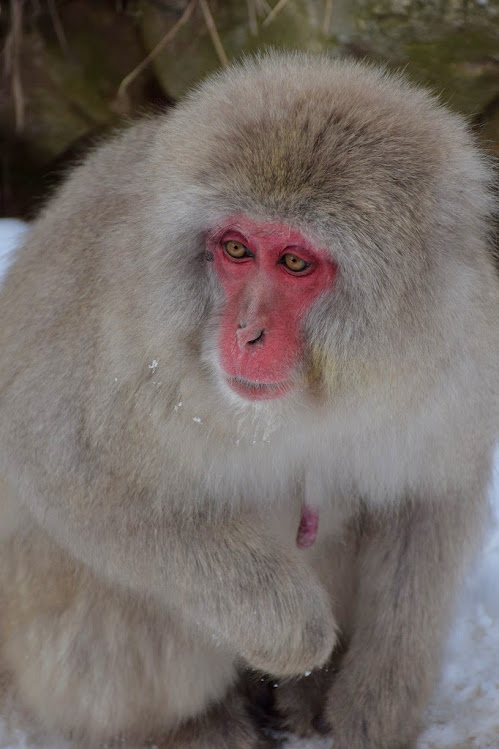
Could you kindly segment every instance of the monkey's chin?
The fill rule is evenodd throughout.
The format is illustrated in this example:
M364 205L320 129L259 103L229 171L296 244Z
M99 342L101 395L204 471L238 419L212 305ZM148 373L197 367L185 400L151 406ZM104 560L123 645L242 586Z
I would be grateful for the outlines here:
M280 398L290 392L293 388L293 383L290 381L286 381L274 383L261 383L245 380L241 378L225 375L226 384L238 395L244 399L252 401L267 400Z

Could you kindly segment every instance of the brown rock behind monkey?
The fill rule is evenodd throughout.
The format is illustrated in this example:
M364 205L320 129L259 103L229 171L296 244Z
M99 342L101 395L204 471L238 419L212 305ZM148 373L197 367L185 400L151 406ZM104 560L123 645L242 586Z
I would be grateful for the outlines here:
M70 177L33 226L0 295L0 465L3 481L0 556L0 660L15 695L43 730L94 746L119 736L133 742L163 735L167 747L247 749L259 741L239 690L244 665L279 676L297 676L324 664L340 642L346 652L321 706L337 749L396 749L412 746L438 667L438 659L463 566L476 544L483 518L497 418L498 289L487 247L491 172L460 119L423 92L377 70L324 58L272 55L247 62L207 81L171 113L144 121L97 150ZM295 538L306 508L320 523L299 549ZM281 706L295 704L290 686L283 688Z

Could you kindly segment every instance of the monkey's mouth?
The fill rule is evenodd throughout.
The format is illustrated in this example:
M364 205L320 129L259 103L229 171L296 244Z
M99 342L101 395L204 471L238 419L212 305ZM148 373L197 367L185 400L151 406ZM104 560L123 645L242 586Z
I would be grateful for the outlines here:
M281 397L289 392L293 386L291 381L285 381L273 383L263 383L250 381L234 376L226 376L226 381L230 388L241 397L251 401L274 399Z

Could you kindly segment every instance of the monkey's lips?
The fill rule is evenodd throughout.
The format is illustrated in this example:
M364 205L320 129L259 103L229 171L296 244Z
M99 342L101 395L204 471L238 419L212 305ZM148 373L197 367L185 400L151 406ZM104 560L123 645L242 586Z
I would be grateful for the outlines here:
M273 383L265 383L250 381L234 376L226 375L226 381L230 388L241 397L248 400L266 400L279 398L288 393L294 387L291 381L285 381Z

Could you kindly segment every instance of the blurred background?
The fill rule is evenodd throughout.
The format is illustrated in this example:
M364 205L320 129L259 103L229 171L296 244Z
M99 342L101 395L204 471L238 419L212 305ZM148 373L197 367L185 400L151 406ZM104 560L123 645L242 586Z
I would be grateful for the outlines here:
M0 7L0 30L3 52L0 95L0 215L30 219L64 174L65 168L79 158L88 146L129 118L159 107L173 106L189 87L216 69L242 56L272 46L385 62L391 69L403 69L411 79L428 85L454 109L465 114L487 150L499 154L499 0L254 0L2 0Z

